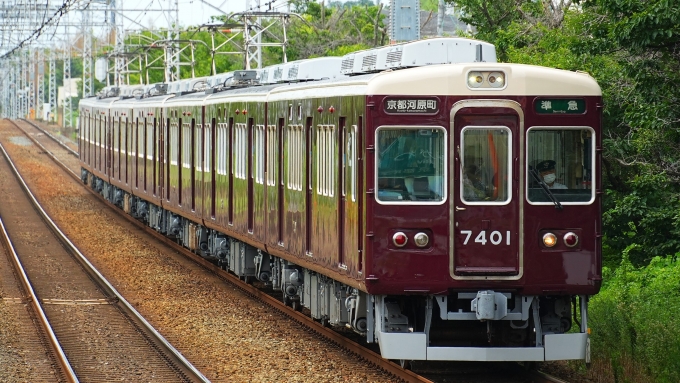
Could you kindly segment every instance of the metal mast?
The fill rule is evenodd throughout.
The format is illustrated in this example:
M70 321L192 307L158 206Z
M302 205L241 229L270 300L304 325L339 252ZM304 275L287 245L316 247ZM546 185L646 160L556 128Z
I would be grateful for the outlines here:
M63 104L63 127L72 127L73 125L72 117L71 96L72 96L70 92L71 88L70 84L71 80L71 50L71 46L67 40L66 45L63 51L63 85L64 89L63 96L64 97Z
M29 92L27 79L28 75L28 66L27 59L26 55L22 53L20 56L20 66L21 88L22 99L21 106L21 117L26 118L28 111L28 90Z
M93 95L92 68L92 33L91 29L92 19L90 4L88 3L82 11L83 25L83 43L82 54L83 64L82 83L83 97L85 98Z
M35 113L35 67L34 54L33 50L29 48L27 51L27 91L28 95L27 110L27 118L34 118L33 114Z
M167 32L167 38L169 42L166 46L165 53L165 81L168 82L180 80L180 52L178 42L180 38L179 29L179 23L178 0L168 0L168 14L167 18L170 25L169 26ZM174 2L174 10L172 5Z
M55 59L56 61L56 54L53 49L49 54L49 96L50 112L50 116L48 116L48 121L52 122L56 122L57 102L56 72Z
M36 112L36 118L43 119L44 115L44 55L44 51L41 47L37 52L37 89Z

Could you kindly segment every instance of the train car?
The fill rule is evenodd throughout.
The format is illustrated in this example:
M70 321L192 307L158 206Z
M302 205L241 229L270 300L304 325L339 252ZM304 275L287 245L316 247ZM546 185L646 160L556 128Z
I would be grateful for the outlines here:
M336 60L314 59L253 71L235 71L231 81L208 80L214 86L203 92L191 89L154 101L154 112L168 117L159 124L168 155L158 157L158 183L168 198L156 199L136 188L125 189L126 197L149 203L150 216L138 218L203 256L214 260L244 279L256 279L280 291L285 302L309 309L311 316L329 325L350 327L371 343L378 343L383 357L403 361L431 360L532 361L590 358L587 318L588 298L599 291L601 283L600 172L602 95L598 84L587 74L526 65L496 63L493 45L470 39L440 38L352 53ZM87 99L80 103L82 112L149 113L143 100L112 101ZM83 173L92 185L109 183L88 150L82 151ZM97 148L101 135L82 138ZM138 140L158 140L143 134Z

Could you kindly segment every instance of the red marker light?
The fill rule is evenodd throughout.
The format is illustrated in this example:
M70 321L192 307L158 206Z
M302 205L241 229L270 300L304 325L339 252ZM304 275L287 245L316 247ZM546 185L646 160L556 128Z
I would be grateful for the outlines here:
M563 239L566 246L571 247L575 247L578 243L578 237L575 233L571 232L565 234Z
M332 113L334 113L335 109L333 106L330 106L329 108L329 112Z
M318 112L321 113L323 112L323 107L321 106L320 105L317 109Z
M408 241L408 237L402 232L398 232L393 235L393 241L394 245L398 247L402 247L405 246Z

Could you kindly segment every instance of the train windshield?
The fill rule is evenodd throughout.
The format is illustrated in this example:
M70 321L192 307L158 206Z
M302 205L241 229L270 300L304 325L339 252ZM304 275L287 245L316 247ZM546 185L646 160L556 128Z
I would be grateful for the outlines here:
M490 204L501 205L509 203L511 196L511 143L512 139L510 129L506 127L467 127L462 130L462 138L461 142L463 163L461 165L462 174L461 181L461 200L467 204Z
M376 196L378 201L388 203L443 203L445 196L445 189L446 155L445 151L446 133L443 128L398 128L391 127L387 128L379 128L376 134L376 150L378 154L377 169L377 191Z
M594 148L592 139L595 135L591 128L576 127L572 128L532 128L528 130L527 145L528 184L527 195L528 201L533 204L553 204L549 191L558 202L565 204L589 204L594 200L594 171L593 166ZM539 180L547 186L548 192L541 187Z

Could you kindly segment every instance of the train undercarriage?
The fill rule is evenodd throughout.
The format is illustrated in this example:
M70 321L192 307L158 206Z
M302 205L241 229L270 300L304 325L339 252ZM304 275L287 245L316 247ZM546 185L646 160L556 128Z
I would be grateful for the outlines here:
M325 325L347 327L364 337L367 343L378 343L383 357L403 361L422 360L455 361L537 361L579 359L590 363L590 347L587 323L588 296L523 296L509 292L487 290L456 292L445 295L371 295L281 258L272 255L220 232L204 227L181 216L124 191L82 169L81 180L110 202L157 231L175 240L185 247L245 280L257 280L281 292L284 302L296 309L307 308L312 317ZM579 327L572 329L572 322Z

